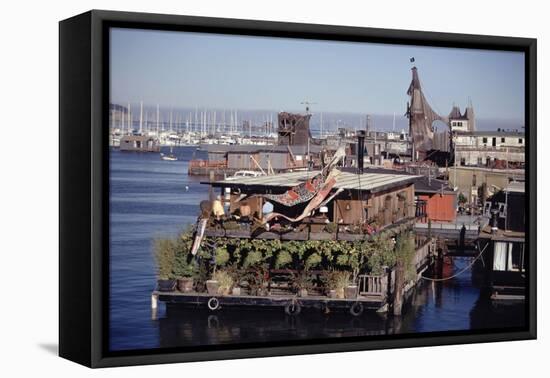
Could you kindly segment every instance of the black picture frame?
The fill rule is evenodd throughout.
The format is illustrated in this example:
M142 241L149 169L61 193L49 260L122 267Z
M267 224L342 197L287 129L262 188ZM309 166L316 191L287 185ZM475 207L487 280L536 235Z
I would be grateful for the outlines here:
M59 28L59 139L59 207L60 216L59 233L59 356L90 367L100 367L225 359L334 352L532 339L536 338L536 86L536 39L335 26L122 12L94 10L60 22ZM229 34L414 45L520 51L525 53L525 125L528 165L526 172L528 235L526 242L529 251L526 305L527 309L527 327L520 329L447 332L409 335L375 336L366 338L318 340L295 342L277 342L259 345L224 346L109 352L106 343L108 319L109 242L108 121L109 90L108 29L113 26L161 30L174 30Z

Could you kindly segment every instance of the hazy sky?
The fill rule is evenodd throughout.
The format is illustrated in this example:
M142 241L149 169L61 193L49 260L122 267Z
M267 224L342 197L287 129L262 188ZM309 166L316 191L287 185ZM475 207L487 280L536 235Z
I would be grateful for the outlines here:
M111 29L111 101L121 103L142 101L146 104L179 107L291 110L303 109L302 101L307 100L318 103L312 107L315 112L347 112L384 114L403 113L408 99L406 93L411 77L409 57L415 58L423 88L434 110L446 116L455 102L463 110L471 97L478 118L499 118L522 121L524 117L524 53L479 50L391 45L223 35L126 29Z

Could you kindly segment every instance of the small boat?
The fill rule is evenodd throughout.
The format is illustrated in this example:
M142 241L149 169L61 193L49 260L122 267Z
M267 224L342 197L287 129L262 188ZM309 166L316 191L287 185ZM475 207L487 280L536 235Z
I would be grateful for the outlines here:
M160 153L160 156L162 160L167 161L176 161L178 160L177 156L173 153L173 149L171 145L170 149L170 153L168 154Z
M267 175L263 172L259 171L243 170L240 170L242 171L238 171L232 176L226 177L226 180L236 180L241 178L258 177Z
M166 154L161 153L161 159L165 161L176 161L179 159L173 154Z

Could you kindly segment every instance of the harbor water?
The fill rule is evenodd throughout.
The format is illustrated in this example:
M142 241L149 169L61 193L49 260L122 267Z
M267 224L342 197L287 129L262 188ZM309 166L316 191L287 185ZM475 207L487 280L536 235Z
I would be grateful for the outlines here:
M464 274L444 282L422 282L405 306L403 316L397 317L368 313L356 318L344 313L304 312L296 317L287 317L282 310L226 309L213 313L203 309L173 306L167 308L161 302L154 321L151 315L151 294L156 282L152 245L155 237L172 236L195 222L200 201L208 197L208 186L199 183L203 178L187 176L187 164L195 153L195 147L178 147L173 150L179 161L162 161L157 153L128 153L113 149L110 153L110 245L109 348L113 351L220 344L236 344L275 341L436 332L515 327L521 327L525 325L524 303L496 303L490 300L477 273L467 270ZM472 261L468 258L456 257L445 262L444 275L449 276L465 267Z

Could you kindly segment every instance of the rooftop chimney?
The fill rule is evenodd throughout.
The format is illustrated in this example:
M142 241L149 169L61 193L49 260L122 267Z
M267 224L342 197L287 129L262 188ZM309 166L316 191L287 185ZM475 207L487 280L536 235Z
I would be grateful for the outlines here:
M357 156L358 164L357 162L358 172L359 174L363 173L364 165L364 151L365 131L360 129L357 133L358 142L357 145Z

